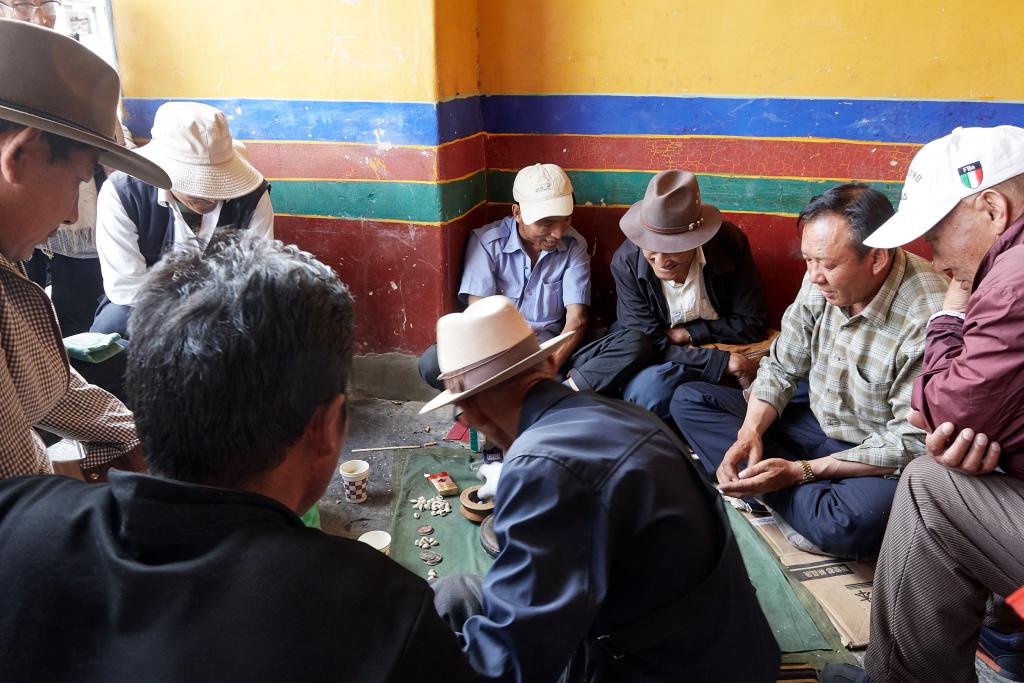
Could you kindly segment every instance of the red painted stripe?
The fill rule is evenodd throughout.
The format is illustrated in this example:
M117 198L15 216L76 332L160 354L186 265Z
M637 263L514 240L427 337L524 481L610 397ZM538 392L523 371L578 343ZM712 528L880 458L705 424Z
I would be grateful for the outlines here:
M417 354L434 342L437 318L455 308L455 293L462 267L462 256L469 229L484 224L482 206L445 227L401 223L280 216L275 217L275 234L281 240L298 245L334 269L349 287L355 300L356 320L356 354L396 351Z
M434 182L459 179L484 168L484 136L474 136L439 147L407 147L397 146L386 148L365 144L305 143L251 141L245 142L252 162L267 178L351 180L418 181Z
M482 134L459 140L437 148L437 156L438 178L442 180L451 180L465 177L486 167L485 148L485 138Z
M732 174L769 177L789 177L903 181L910 161L920 146L909 144L863 144L843 142L704 137L651 137L540 135L489 135L487 139L487 166L493 169L518 169L537 162L549 162L573 169L645 170L656 171L671 168L679 168L699 173Z

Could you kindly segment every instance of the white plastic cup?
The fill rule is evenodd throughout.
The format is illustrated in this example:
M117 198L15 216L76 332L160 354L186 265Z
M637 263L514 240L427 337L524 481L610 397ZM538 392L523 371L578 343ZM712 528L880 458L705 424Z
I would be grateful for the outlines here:
M358 539L359 541L367 544L386 555L390 556L390 547L392 538L390 534L384 531L374 530L362 534Z
M369 463L363 460L350 460L343 463L339 469L343 479L345 497L348 502L359 503L366 501L368 493Z

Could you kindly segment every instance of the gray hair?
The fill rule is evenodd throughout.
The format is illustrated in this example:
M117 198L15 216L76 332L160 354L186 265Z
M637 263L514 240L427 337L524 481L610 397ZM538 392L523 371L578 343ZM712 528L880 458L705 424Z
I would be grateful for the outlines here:
M205 254L193 246L181 247L168 254L149 272L131 317L126 391L152 472L186 482L231 485L276 467L302 434L317 408L345 393L352 354L353 306L349 291L332 270L299 248L246 233L225 238Z

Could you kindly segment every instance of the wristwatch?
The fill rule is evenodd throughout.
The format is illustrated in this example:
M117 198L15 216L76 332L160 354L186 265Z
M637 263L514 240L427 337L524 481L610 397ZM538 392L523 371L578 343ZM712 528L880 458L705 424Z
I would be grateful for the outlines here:
M802 485L814 481L815 479L810 463L806 460L801 460L800 463L802 467L802 475L800 479L797 483L797 485Z

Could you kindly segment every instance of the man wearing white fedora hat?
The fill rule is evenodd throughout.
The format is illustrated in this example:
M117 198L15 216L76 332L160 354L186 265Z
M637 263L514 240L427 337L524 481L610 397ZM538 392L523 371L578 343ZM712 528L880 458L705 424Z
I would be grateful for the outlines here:
M975 652L1006 678L1024 681L1024 624L1001 602L1024 584L1024 319L1024 128L1005 125L989 128L961 128L922 147L909 167L898 212L865 241L874 247L896 247L923 236L932 248L935 267L953 274L941 309L928 320L923 369L913 389L914 422L930 431L927 441L930 457L916 459L903 474L879 558L872 597L871 642L865 661L867 673L849 667L832 667L822 678L830 683L951 680L975 681Z
M25 278L17 262L30 256L34 245L45 241L61 223L76 220L79 185L91 178L97 162L123 170L164 188L171 184L165 173L150 161L120 146L115 138L117 100L120 88L117 74L102 59L69 37L25 22L0 20L0 42L5 52L0 64L0 302L0 348L3 358L0 368L0 478L53 471L34 426L86 443L88 476L100 479L110 463L137 466L138 442L131 413L109 393L87 384L69 366L52 306L43 291Z
M273 213L267 181L247 160L243 146L233 140L225 114L211 106L194 102L166 102L156 111L151 141L136 151L165 170L172 180L171 190L160 189L123 173L113 175L100 191L97 208L97 245L102 271L105 296L98 309L90 331L128 336L128 319L145 274L165 252L179 244L196 243L205 248L217 234L233 229L248 230L258 235L273 237Z
M500 550L486 578L458 574L435 582L437 609L460 634L471 665L490 681L553 681L566 671L566 680L639 681L711 680L774 681L780 654L752 589L718 494L683 451L683 446L664 424L638 406L587 392L576 392L554 381L556 352L572 332L540 342L509 298L494 295L471 304L464 312L446 315L438 321L438 358L446 391L423 407L423 413L455 402L468 422L505 451L504 467L495 492L494 530Z

